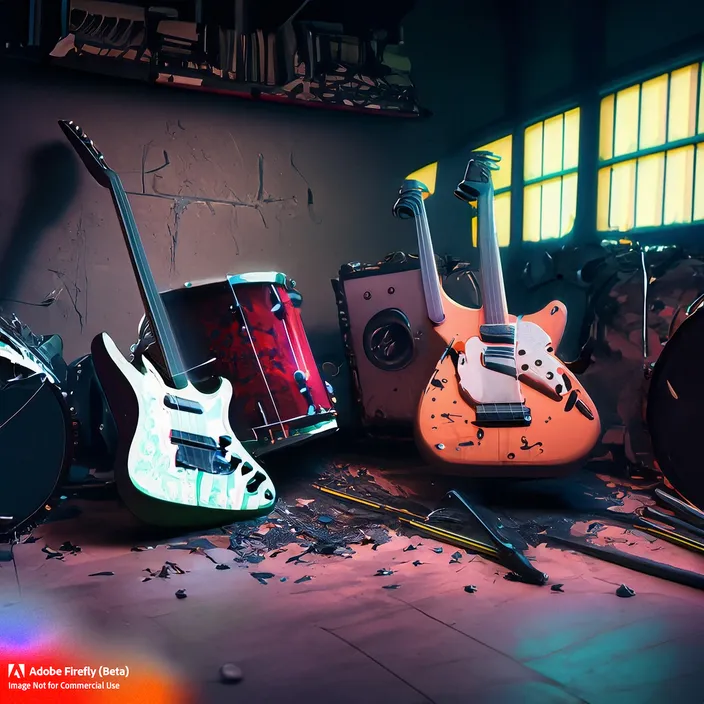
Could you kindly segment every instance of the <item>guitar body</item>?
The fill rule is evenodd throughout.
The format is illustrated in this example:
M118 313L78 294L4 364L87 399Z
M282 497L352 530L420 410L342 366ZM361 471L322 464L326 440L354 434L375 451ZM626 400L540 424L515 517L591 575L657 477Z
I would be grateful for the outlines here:
M444 322L435 327L435 331L452 351L440 360L421 398L416 421L416 441L423 455L433 462L464 466L463 472L479 476L556 476L558 466L566 471L588 454L599 438L600 424L594 404L576 378L554 355L563 335L568 313L562 303L554 301L538 312L521 318L509 315L509 323L516 325L516 360L518 367L519 399L530 411L530 424L520 427L490 427L477 425L476 407L486 389L491 389L494 394L504 379L515 386L515 378L486 368L481 359L486 346L480 336L480 326L484 324L484 309L467 309L443 294Z
M221 525L267 513L275 503L275 491L271 480L258 467L236 438L229 424L229 407L232 394L232 385L224 379L216 393L203 394L190 384L179 390L169 388L148 360L144 360L144 371L140 371L125 359L109 336L104 333L95 338L91 349L96 370L117 425L119 438L116 453L115 477L121 497L136 516L150 524L179 527ZM174 431L204 438L231 437L228 452L242 460L235 468L224 467L223 474L177 466L177 450L188 446L173 443ZM171 408L163 401L167 396L196 405L203 410L198 414Z

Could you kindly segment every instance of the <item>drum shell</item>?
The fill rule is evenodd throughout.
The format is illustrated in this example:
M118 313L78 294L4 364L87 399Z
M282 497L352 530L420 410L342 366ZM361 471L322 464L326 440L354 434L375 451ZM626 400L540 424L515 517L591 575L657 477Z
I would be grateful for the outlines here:
M647 419L654 455L659 467L669 484L687 500L699 508L704 508L704 474L701 467L701 439L698 431L704 419L704 368L701 362L704 345L704 310L700 308L682 321L675 333L667 343L653 369L648 398Z
M37 516L51 500L67 476L75 440L68 405L57 382L56 372L42 359L40 355L22 340L15 329L0 318L0 515L9 520L0 522L0 533L17 530Z
M267 280L256 280L256 275L242 275L215 282L188 286L161 293L192 381L202 387L215 377L228 379L232 383L234 394L230 409L230 422L239 440L245 443L254 442L248 449L255 454L275 448L279 443L290 444L318 433L322 424L327 431L337 429L332 398L319 372L306 335L299 309L294 305L282 275L273 275ZM298 371L304 371L309 397L301 391L293 375ZM283 315L277 316L272 309L278 299L283 307ZM316 412L310 414L310 399ZM252 280L241 282L246 276ZM150 356L156 351L152 346Z

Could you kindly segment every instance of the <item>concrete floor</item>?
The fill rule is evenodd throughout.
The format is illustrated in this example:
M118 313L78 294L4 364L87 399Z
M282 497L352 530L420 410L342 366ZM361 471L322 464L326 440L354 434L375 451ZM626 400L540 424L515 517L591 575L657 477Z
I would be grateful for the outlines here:
M391 541L373 550L371 545L356 546L353 558L313 555L300 564L285 561L301 549L293 547L256 565L236 563L225 534L207 536L218 546L206 554L232 569L220 571L204 553L168 549L165 540L146 542L142 531L115 500L77 502L79 516L46 524L33 531L37 541L14 546L14 562L0 562L0 655L54 662L128 663L132 671L118 692L102 692L105 698L81 699L80 692L67 701L203 703L333 701L337 704L510 703L561 704L702 703L704 679L704 596L701 592L543 545L529 552L553 583L563 583L564 593L504 580L505 570L479 557L464 554L458 563L450 564L451 547L437 555L435 541L394 535ZM664 543L629 535L627 550L702 572L704 559ZM245 678L237 684L220 683L218 669L227 662L238 664ZM147 569L158 570L166 560L175 562L186 572L144 582ZM60 560L47 558L42 547L58 548L67 539L83 549ZM12 691L2 702L63 701ZM638 593L634 598L619 598L614 591L624 582ZM249 573L265 571L276 575L263 585ZM616 527L600 535L600 541L623 532ZM150 551L132 552L133 545L155 545ZM395 571L391 576L374 576L381 567ZM469 583L478 586L474 595L463 590ZM175 598L177 589L186 589L186 599ZM113 576L88 576L103 571L115 572ZM403 552L410 543L419 546L415 551ZM316 498L311 488L302 498Z

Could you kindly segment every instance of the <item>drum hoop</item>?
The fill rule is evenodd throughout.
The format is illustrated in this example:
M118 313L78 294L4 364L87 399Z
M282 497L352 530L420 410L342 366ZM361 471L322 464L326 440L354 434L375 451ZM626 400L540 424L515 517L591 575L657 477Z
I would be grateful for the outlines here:
M53 386L59 384L59 380L46 357L29 345L20 337L14 331L1 317L0 320L0 342L16 353L23 355L27 355L27 360L41 370ZM32 367L17 361L18 366L21 366L28 371L37 371ZM7 342L3 343L3 336ZM17 352L18 348L22 352Z
M228 274L224 277L219 277L185 282L181 288L195 288L215 284L220 284L226 282L231 286L245 284L254 284L258 283L275 284L285 286L289 279L286 274L279 272L249 272L251 273L233 274ZM163 294L178 289L169 289L161 292Z
M251 272L240 274L227 274L227 280L230 285L264 283L273 284L277 284L285 286L287 281L287 276L280 272Z

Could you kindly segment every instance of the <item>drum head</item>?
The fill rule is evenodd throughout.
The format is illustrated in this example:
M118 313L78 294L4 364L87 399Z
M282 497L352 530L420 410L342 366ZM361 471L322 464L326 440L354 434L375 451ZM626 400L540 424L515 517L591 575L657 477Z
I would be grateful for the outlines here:
M704 372L704 311L700 311L685 320L665 347L654 369L648 397L647 419L652 441L654 455L664 475L676 490L691 503L700 508L704 508Z
M56 387L38 374L28 378L10 383L0 390L0 512L0 531L9 528L14 529L32 518L48 501L67 468L67 459L69 452L69 429L65 406Z

